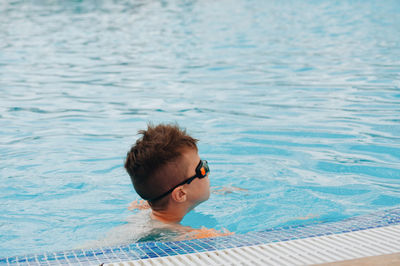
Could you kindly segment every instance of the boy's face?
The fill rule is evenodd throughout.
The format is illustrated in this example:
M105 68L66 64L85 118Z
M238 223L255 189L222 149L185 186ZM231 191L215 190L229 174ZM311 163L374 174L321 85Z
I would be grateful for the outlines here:
M195 178L190 184L186 184L185 187L188 191L188 200L192 203L193 209L197 205L204 201L208 199L210 195L210 185L208 175L204 178ZM182 152L182 158L184 163L188 166L186 176L188 178L196 174L195 170L200 161L200 158L197 151L194 149L187 149Z

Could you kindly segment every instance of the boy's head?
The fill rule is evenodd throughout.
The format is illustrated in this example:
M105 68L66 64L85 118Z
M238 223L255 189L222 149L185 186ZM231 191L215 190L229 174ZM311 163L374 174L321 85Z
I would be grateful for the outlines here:
M143 199L147 200L153 209L161 210L166 208L172 195L175 196L175 189L180 186L177 185L186 186L189 192L184 199L195 205L209 198L209 183L208 178L201 178L208 174L208 167L205 161L201 161L198 155L197 140L188 135L185 130L181 130L177 125L167 125L161 124L156 126L148 125L148 129L139 131L142 137L137 140L128 153L126 158L125 167L131 178L134 187L136 191ZM193 178L190 184L184 183L187 179L195 176L200 178Z

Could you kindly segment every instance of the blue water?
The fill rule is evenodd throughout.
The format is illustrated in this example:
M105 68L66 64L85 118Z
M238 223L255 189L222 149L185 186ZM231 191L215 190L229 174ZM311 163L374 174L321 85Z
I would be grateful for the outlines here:
M210 162L212 187L237 187L247 190L214 195L186 217L183 223L195 227L206 226L241 233L286 225L333 221L400 205L400 1L290 1L233 0L211 1L168 0L164 1L71 1L2 1L0 10L0 257L28 253L69 249L99 237L125 220L131 213L126 208L131 201L138 198L123 167L124 156L146 122L177 122L199 140L200 156Z

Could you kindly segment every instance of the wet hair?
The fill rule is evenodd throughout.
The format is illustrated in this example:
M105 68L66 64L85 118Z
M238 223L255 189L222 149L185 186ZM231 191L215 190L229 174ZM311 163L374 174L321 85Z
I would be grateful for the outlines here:
M127 155L125 163L125 167L131 179L133 185L137 193L144 199L149 201L150 206L154 209L163 209L168 202L168 196L155 201L150 200L161 195L186 178L187 166L182 164L181 156L184 151L188 149L194 149L197 151L197 140L188 135L185 130L179 128L178 124L160 124L156 126L149 124L147 130L141 130L137 133L142 135L131 148Z

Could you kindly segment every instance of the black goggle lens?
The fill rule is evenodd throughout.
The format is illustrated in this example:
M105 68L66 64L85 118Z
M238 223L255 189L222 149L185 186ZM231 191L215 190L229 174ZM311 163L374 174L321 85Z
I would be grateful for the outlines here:
M196 173L197 177L202 178L206 177L209 172L210 172L208 164L209 163L205 160L201 160L200 164L199 165L196 169Z

